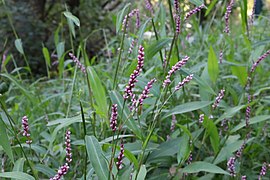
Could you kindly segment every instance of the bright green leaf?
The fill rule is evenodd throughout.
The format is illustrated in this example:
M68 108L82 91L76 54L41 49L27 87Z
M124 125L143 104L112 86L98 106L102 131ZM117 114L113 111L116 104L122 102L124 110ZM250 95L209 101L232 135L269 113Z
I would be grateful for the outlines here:
M161 39L157 41L156 41L149 46L147 48L145 51L146 58L149 60L158 52L168 44L171 40L170 38L164 38L166 39Z
M214 51L211 45L210 47L208 57L208 72L211 80L215 83L218 77L219 71L218 64L218 60Z
M221 174L230 175L230 174L219 167L213 164L206 162L199 161L192 163L184 168L182 171L184 173L191 173L206 172L218 174Z
M15 46L18 51L22 54L24 54L24 52L21 39L16 39L15 42Z
M80 20L70 12L66 11L65 13L64 11L64 15L65 15L67 19L71 20L73 23L79 27L80 25Z
M0 173L0 177L7 178L14 178L18 180L34 180L36 179L32 176L22 172L3 172L5 173Z
M220 140L218 131L216 126L212 120L210 120L206 117L205 116L203 124L206 129L207 135L209 135L211 144L213 149L216 155L217 152L218 154L219 148L219 144Z
M179 145L180 146L179 151L177 155L177 160L178 164L182 164L188 157L190 153L190 140L189 136L185 133L183 136L182 140Z
M50 68L51 64L51 61L49 52L47 48L45 47L42 48L43 55L45 59L45 61L48 67L49 66Z

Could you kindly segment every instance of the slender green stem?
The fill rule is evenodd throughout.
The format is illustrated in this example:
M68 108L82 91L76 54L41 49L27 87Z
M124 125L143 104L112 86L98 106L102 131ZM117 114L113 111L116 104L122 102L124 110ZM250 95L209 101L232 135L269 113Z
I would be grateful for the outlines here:
M156 40L158 41L159 40L157 31L155 25L153 18L151 20L152 24L155 34ZM161 64L163 65L163 57L161 49L159 52L160 56ZM162 66L162 67L163 67L164 66Z
M87 136L86 131L87 133L86 129L86 126L84 114L83 107L81 101L80 102L81 114L83 123L84 141L86 145L85 138L86 134ZM86 180L87 170L87 160L88 158L86 146L85 144L85 158L84 163L85 161L84 168L84 180Z

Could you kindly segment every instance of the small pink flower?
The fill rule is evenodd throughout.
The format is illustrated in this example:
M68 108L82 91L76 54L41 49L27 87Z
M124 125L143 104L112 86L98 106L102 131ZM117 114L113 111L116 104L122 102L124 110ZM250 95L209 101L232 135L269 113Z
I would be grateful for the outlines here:
M256 62L252 65L252 67L250 71L250 73L253 73L254 72L256 68L262 60L264 60L269 54L270 56L270 50L267 51L267 52L258 58Z
M204 114L200 114L199 119L199 123L203 123L204 119Z
M123 141L121 141L120 148L120 152L117 158L117 163L116 161L117 168L118 170L122 169L123 165L121 164L123 164L124 150L124 146Z
M191 16L196 13L200 11L204 8L207 7L203 4L199 6L194 9L193 9L186 14L184 21L185 21Z
M27 116L23 116L22 121L23 134L22 135L26 137L27 137L28 140L26 142L27 144L31 144L32 142L31 138L30 137L30 132L29 127L28 120Z
M181 88L186 84L190 82L193 78L193 74L190 75L185 78L184 78L182 82L178 82L180 83L175 87L175 91L179 90Z
M234 0L231 0L227 7L225 15L225 28L224 32L228 34L230 33L229 22L229 18L232 11L232 8L234 4Z
M117 109L117 104L113 104L112 107L111 113L110 126L113 132L115 132L116 131L117 119L118 114Z
M213 110L214 109L217 107L224 96L224 94L225 90L224 89L220 90L220 91L218 95L215 100L214 104L212 106Z
M234 177L236 176L235 167L235 159L236 161L235 157L230 157L230 158L227 163L227 168L233 178Z
M65 138L66 152L66 159L67 163L71 163L72 162L72 158L71 145L71 141L70 137L71 133L69 129L68 131L67 129Z
M85 74L86 74L86 70L85 66L81 63L77 57L71 53L69 53L69 55L76 64L77 65L80 70L81 68L81 71Z

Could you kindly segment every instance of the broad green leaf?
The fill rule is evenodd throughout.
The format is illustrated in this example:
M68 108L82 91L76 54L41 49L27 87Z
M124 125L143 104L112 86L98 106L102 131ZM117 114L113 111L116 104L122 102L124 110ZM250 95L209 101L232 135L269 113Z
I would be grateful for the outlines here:
M85 136L86 146L87 151L90 162L94 169L99 179L108 179L109 171L107 162L97 139L93 136Z
M218 0L213 0L209 6L208 7L207 11L205 12L205 16L207 16L211 11L216 4Z
M262 116L258 116L251 118L249 123L250 125L261 122L265 121L270 119L270 116L268 115L260 115ZM246 126L246 122L244 119L241 123L234 127L231 131L232 133L237 131L241 129Z
M218 60L212 46L210 46L208 57L208 71L210 78L213 82L214 83L215 83L218 77L219 71L218 64Z
M146 175L147 173L146 166L144 165L142 165L138 174L138 176L136 180L145 180ZM132 179L134 178L135 180L135 175Z
M139 45L142 44L143 39L144 40L143 36L145 32L145 30L147 26L147 25L149 22L150 20L151 22L151 18L147 19L143 25L142 24L138 32L138 43Z
M125 6L117 15L116 26L116 32L118 33L120 30L122 26L122 24L124 17L127 13L127 9L130 5L130 3L129 3L126 5Z
M203 108L211 104L212 103L214 102L210 101L193 101L195 102L190 102L183 104L177 106L165 114L162 119L163 119L172 115L175 114L175 115L184 113L189 112Z
M177 155L177 160L178 164L183 164L181 163L185 162L188 157L190 153L190 141L189 137L186 133L183 135L182 142L181 140L179 147L180 145L179 151Z
M184 173L191 173L206 172L218 174L221 174L230 175L230 174L219 167L213 164L206 162L201 161L197 161L197 162L192 163L184 168L182 171Z
M25 158L19 158L15 163L13 168L13 172L23 172L24 162L25 162Z
M247 81L247 76L248 76L247 72L246 67L234 66L231 67L232 73L233 75L237 76L239 81L242 86L245 86Z
M68 24L69 28L69 29L71 32L73 37L76 38L75 27L73 21L69 19L67 19Z
M58 43L56 48L58 60L60 60L63 54L64 54L65 48L65 43L63 42L59 42L61 43Z
M107 106L108 108L106 97L105 89L99 77L93 67L88 67L87 69L88 73L88 77L91 89L93 96L94 99L97 106L95 106L95 108L98 114L105 118L107 118Z
M216 155L217 152L218 154L219 148L219 144L220 140L217 128L213 121L208 119L209 118L205 117L204 120L203 124L206 130L207 134L208 136L209 134L211 144L214 151Z
M113 91L110 93L110 97L113 104L117 104L118 106L118 112L123 112L123 120L127 120L126 123L127 127L134 133L135 133L137 137L141 139L142 138L141 131L140 129L137 121L133 121L135 120L131 117L128 116L130 116L130 112L127 106L124 107L124 110L122 110L123 105L124 101L123 96L121 96L117 91Z
M215 124L219 123L221 121L226 118L230 118L232 117L238 112L242 109L246 107L245 105L241 105L231 108L227 108L227 109L223 114L223 115L218 118L215 122Z
M172 139L168 141L162 143L158 146L156 150L155 150L149 155L148 160L149 161L156 160L154 159L159 158L165 156L172 156L178 152L181 147L180 146L181 143L183 138L182 137L180 138Z
M34 180L36 179L32 176L22 172L3 172L5 173L0 173L0 177L5 178L13 178L19 180Z
M171 40L170 38L166 38L164 39L160 39L157 41L156 41L149 46L147 48L145 51L145 55L148 60L149 60L158 52L168 44Z
M11 148L10 143L6 130L6 125L4 123L2 119L0 121L0 144L2 147L5 153L6 153L13 163L14 163L14 161L13 152Z
M55 170L52 169L45 165L41 164L37 164L36 166L35 164L35 169L39 172L40 172L48 176L49 177L53 177L55 174L56 173Z
M15 42L15 46L18 51L22 54L24 54L24 52L21 39L16 39Z
M205 3L204 2L203 0L189 0L190 2L197 6L199 6Z
M79 27L80 25L80 20L70 12L66 11L65 13L64 11L64 15L65 15L67 19L71 20L73 23Z
M49 52L47 48L45 47L42 48L43 55L45 59L45 61L47 65L47 66L51 67L51 61Z

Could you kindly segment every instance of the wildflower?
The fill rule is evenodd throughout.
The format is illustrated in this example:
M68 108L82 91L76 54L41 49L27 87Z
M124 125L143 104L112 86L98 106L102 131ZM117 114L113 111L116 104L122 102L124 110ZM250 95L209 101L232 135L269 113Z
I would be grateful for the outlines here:
M128 52L128 54L131 54L135 45L136 41L136 39L132 39Z
M260 174L258 179L261 180L263 175L264 176L265 176L267 171L267 166L266 162L264 162L261 169Z
M218 95L215 100L214 104L212 106L213 110L214 109L217 107L224 96L224 94L225 90L224 89L220 90L220 91Z
M253 24L254 20L255 10L256 4L256 0L254 0L252 11L252 13L249 20L249 26L251 26Z
M199 119L199 123L203 123L204 118L204 114L200 114Z
M124 154L124 145L122 141L121 140L120 148L120 152L117 158L117 163L116 161L117 168L118 170L122 169L123 160Z
M184 78L182 82L178 82L180 83L175 87L175 91L179 90L181 88L187 83L191 81L193 77L193 74L190 75L185 78Z
M246 122L246 127L250 126L249 125L250 113L251 109L250 104L251 100L251 96L249 94L248 97L248 105L246 109L246 114L245 118Z
M226 132L228 129L228 121L225 117L225 119L223 119L221 123L221 127L222 127L220 131L220 135L223 133L221 132Z
M128 14L124 17L124 19L122 23L122 31L124 31L127 26L128 28L129 20L129 19L133 17L135 14L136 16L136 28L139 28L140 22L139 9L135 9L133 10Z
M191 164L191 163L193 159L192 152L190 152L190 154L188 158L187 163L188 165Z
M163 67L165 68L167 64L167 60L166 56L164 56L163 61Z
M189 59L188 55L187 57L186 55L182 60L176 63L168 73L168 76L167 74L166 78L163 83L163 87L164 87L168 86L171 82L170 78L172 74L176 72L178 70L183 66L184 66Z
M245 176L244 174L241 178L241 180L247 180L246 174Z
M138 101L140 106L142 106L144 99L146 99L147 98L151 88L152 88L153 83L157 81L156 80L155 78L151 80L150 80L145 87L142 93L139 97Z
M117 113L117 104L113 104L112 107L111 111L110 126L113 132L117 131L116 130L117 120L118 111Z
M69 129L68 131L67 129L65 137L66 152L66 159L67 163L71 163L72 159L71 146L71 141L70 137L71 133Z
M174 0L174 5L175 13L178 14L180 12L179 7L179 1L178 0Z
M196 13L200 11L204 8L207 7L203 4L199 6L194 9L193 9L186 14L184 21L185 21L191 16Z
M241 157L246 144L246 139L243 144L241 146L236 153L236 157L239 158Z
M175 17L176 29L176 34L180 34L180 28L181 22L180 15L176 15Z
M225 15L225 28L224 32L228 34L229 34L230 31L229 26L229 17L231 13L232 9L232 7L234 4L234 0L231 0L228 6L227 7Z
M51 180L60 180L62 176L66 174L69 168L68 164L66 163L62 166L61 166L57 172L57 174L53 177L49 179Z
M220 64L222 64L223 56L223 51L221 49L219 55L219 60Z
M145 5L147 10L148 9L153 15L154 12L152 4L150 0L145 0Z
M269 49L266 53L259 57L257 61L253 64L251 69L250 72L251 73L255 71L255 69L261 61L265 59L269 54L270 56L270 51Z
M172 133L174 131L176 122L177 122L176 117L173 113L172 118L171 125L170 129Z
M136 79L139 75L142 70L144 63L144 47L140 45L138 53L138 63L136 68L130 76L129 82L125 89L124 99L129 99L127 98L132 97L133 93L133 89L135 86L136 81L137 83L137 79Z
M235 167L235 157L230 157L230 158L227 163L227 168L231 175L231 176L235 177L236 176Z
M81 71L85 74L86 74L86 70L85 66L81 64L81 63L76 56L71 53L69 53L69 55L72 59L75 64L76 62L76 66L77 65L80 70L81 68Z
M26 137L27 137L28 140L26 142L27 144L31 144L32 142L31 138L30 137L30 132L29 127L28 120L27 116L23 116L22 121L23 134L22 135Z

